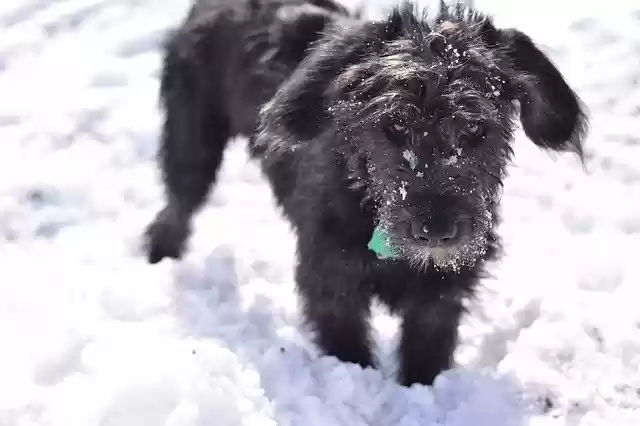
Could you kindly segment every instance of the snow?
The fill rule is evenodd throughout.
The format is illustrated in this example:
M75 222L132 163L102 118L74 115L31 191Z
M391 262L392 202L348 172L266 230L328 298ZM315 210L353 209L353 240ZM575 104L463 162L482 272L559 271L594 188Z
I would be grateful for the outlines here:
M402 388L393 381L397 321L378 308L374 320L383 368L365 370L318 355L301 323L292 280L293 238L256 166L248 162L241 139L228 151L218 186L205 210L197 217L188 255L180 263L145 264L138 235L163 202L154 160L160 118L157 108L158 45L164 31L186 13L187 1L122 0L4 1L0 7L0 224L0 426L259 425L419 425L476 426L640 425L640 322L637 256L640 237L640 8L635 0L616 2L615 7L585 2L478 0L474 3L496 14L498 25L517 25L541 42L587 103L593 120L587 149L588 174L573 157L543 153L519 133L514 143L517 157L503 195L505 257L493 270L462 329L457 368L440 375L433 387ZM374 15L390 5L390 1L367 3Z
M405 149L402 154L405 159L407 160L411 169L414 170L417 166L418 159L416 155L412 150L406 149Z

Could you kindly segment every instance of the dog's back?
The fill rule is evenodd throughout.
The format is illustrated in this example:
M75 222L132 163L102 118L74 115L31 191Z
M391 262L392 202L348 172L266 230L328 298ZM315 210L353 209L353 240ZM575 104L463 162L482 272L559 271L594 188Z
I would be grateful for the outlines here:
M195 0L188 15L168 38L165 45L160 86L160 98L164 114L159 153L159 161L168 202L147 230L149 262L155 263L166 257L178 258L189 231L190 216L203 204L219 170L228 141L235 136L253 134L257 126L260 109L276 92L307 54L309 46L320 37L325 27L335 19L350 19L348 11L332 0Z
M182 54L187 53L197 65L193 70L202 75L197 78L206 82L207 97L218 99L215 107L226 112L233 135L252 133L255 127L260 106L272 97L279 86L303 59L310 44L319 38L325 26L338 16L350 16L346 9L332 0L196 0L184 22L171 37L167 45L167 56L178 50Z

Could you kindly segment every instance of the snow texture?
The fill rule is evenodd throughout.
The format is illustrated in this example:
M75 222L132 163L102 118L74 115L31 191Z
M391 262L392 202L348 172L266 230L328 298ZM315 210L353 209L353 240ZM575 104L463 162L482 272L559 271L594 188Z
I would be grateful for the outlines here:
M433 387L402 388L393 381L397 320L378 308L374 321L383 369L363 369L318 355L302 325L292 282L293 238L255 164L249 163L241 140L235 141L225 158L219 185L194 225L196 230L185 260L149 266L141 256L139 233L163 202L154 160L160 120L157 101L159 44L165 31L187 12L186 0L10 0L0 4L0 240L0 426L281 426L348 425L403 426L640 425L640 275L637 258L640 245L640 9L637 0L615 2L477 0L475 4L496 15L497 25L517 25L543 44L589 106L593 125L587 148L589 173L584 173L575 158L542 153L519 132L515 143L516 159L503 196L506 257L493 270L463 327L457 367L440 376ZM365 3L372 17L380 14L391 1Z

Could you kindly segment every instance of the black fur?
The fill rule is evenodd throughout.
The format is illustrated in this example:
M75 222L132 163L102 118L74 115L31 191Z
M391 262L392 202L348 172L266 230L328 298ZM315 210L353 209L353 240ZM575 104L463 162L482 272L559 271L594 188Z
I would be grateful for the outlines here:
M431 23L409 3L393 10L388 19L379 22L359 19L327 0L308 1L256 0L243 2L214 0L198 4L167 44L161 92L166 111L161 157L167 192L167 205L147 230L149 262L156 263L164 257L180 258L192 215L203 202L219 167L228 138L238 134L250 135L250 152L261 164L286 218L293 224L298 239L295 278L303 303L305 317L315 330L320 348L344 361L373 366L368 322L371 299L376 296L403 318L400 347L400 382L429 384L443 370L451 365L460 317L482 274L485 262L496 259L500 249L497 234L499 193L512 152L510 145L518 113L526 135L541 148L575 152L580 158L588 121L579 100L552 63L525 34L513 29L498 30L487 16L462 6L444 7ZM386 228L399 256L382 260L366 248L375 226Z

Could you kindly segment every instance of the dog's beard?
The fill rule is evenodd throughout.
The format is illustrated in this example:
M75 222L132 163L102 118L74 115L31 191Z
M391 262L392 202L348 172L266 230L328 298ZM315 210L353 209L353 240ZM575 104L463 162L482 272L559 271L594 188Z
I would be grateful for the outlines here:
M414 245L404 245L402 251L404 256L414 268L425 269L432 263L437 269L449 271L458 271L463 267L471 267L487 252L488 242L486 233L474 232L474 234L454 245L445 247L429 247Z
M492 214L488 203L483 199L477 201L473 209L472 229L455 244L447 246L430 247L404 236L399 232L394 232L398 225L405 223L406 218L402 218L390 200L379 209L379 224L387 230L391 243L400 257L406 259L412 267L425 270L431 266L441 270L457 272L464 267L473 267L485 254L489 247L489 235L492 225Z

